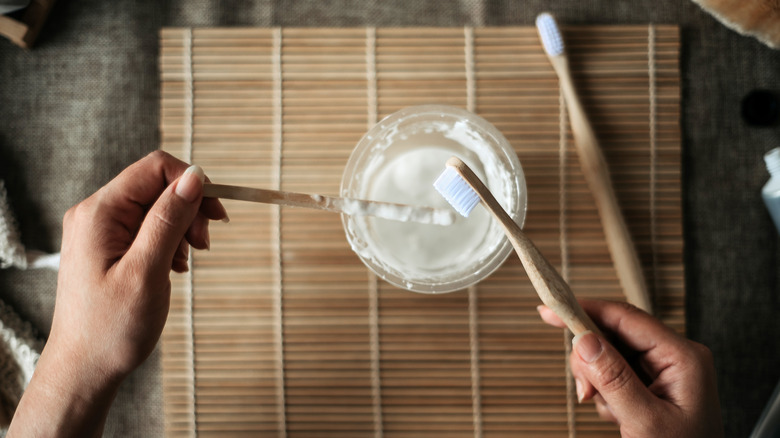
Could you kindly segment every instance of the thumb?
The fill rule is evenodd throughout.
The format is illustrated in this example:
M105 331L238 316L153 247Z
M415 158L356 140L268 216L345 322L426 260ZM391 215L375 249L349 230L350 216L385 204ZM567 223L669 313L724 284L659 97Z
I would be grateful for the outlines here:
M578 370L579 377L587 380L603 398L620 424L630 421L639 421L643 418L648 418L647 414L653 403L654 396L642 382L627 362L613 346L589 330L576 336L573 340L573 349L572 360L580 363L573 363L572 367Z
M174 257L187 231L198 213L203 190L203 184L205 177L203 170L198 166L192 165L184 173L161 194L147 214L127 255L131 262L138 265L149 274L168 276Z

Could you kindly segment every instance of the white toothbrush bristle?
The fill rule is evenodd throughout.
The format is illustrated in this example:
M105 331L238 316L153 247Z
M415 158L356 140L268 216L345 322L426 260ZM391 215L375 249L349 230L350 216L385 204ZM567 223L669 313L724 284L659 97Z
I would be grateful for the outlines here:
M555 20L551 14L545 12L537 16L536 21L536 25L544 48L548 55L553 56L557 56L563 53L564 49L564 44L562 36Z
M480 198L476 191L472 188L453 167L447 166L442 173L433 184L435 188L453 207L461 216L468 217L469 213L480 203Z

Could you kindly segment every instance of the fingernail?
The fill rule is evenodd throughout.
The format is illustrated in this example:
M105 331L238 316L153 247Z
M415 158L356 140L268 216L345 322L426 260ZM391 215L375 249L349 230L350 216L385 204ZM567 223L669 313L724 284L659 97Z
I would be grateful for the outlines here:
M537 312L541 314L542 308L545 306L541 305L537 305L539 306L536 306Z
M203 169L199 165L191 165L180 178L175 189L175 193L181 198L190 203L195 202L200 196L205 176Z
M584 399L583 386L579 379L575 378L576 394L577 392L578 403L582 403L583 399Z
M574 337L572 341L573 348L582 359L587 363L591 363L597 359L601 354L603 350L603 347L599 338L590 331L586 331Z
M229 223L230 221L227 211L224 206L221 202L218 202L217 204L219 208L220 211L219 216L223 216L222 217L221 221L224 223Z

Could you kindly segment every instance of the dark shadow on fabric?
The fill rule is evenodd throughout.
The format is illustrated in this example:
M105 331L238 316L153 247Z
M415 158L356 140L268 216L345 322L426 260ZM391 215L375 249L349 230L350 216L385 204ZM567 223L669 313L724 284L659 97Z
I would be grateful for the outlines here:
M16 158L12 149L6 146L8 142L0 134L0 179L4 179L8 197L8 201L11 209L11 213L16 220L21 237L22 242L28 250L33 249L52 253L57 248L50 248L52 237L46 230L45 224L41 221L43 208L32 201L35 197L31 196L30 189L26 185L20 160Z

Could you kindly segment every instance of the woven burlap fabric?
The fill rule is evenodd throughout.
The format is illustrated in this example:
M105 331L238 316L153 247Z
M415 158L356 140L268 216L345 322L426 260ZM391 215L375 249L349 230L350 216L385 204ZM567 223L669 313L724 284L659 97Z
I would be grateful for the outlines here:
M779 143L778 127L751 128L739 118L739 100L753 88L780 89L780 53L727 29L692 3L667 0L648 2L597 0L586 2L550 1L459 1L407 0L391 2L372 0L229 2L225 1L111 2L61 0L55 7L34 51L27 52L0 40L0 178L4 179L26 248L57 251L61 238L61 217L67 209L105 184L126 166L159 146L158 30L165 26L462 26L530 25L539 11L552 10L564 24L676 23L682 27L682 107L688 335L710 346L715 356L727 436L747 436L780 376L780 321L774 316L780 308L777 235L761 203L759 189L768 176L760 156ZM122 387L108 419L105 436L138 437L162 436L159 354L154 354ZM44 335L49 332L57 275L50 272L0 271L0 296Z

